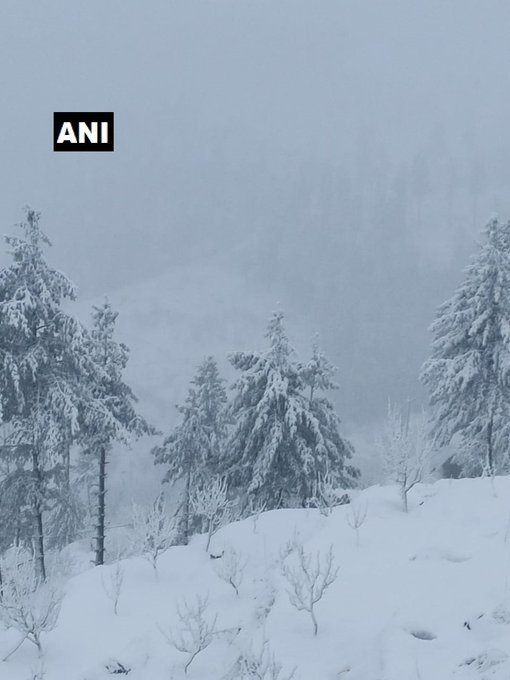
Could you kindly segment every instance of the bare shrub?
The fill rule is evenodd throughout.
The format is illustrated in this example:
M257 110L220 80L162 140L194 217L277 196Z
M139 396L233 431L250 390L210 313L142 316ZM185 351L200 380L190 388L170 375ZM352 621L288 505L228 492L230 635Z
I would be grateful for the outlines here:
M295 526L294 527L293 534L291 539L287 540L285 544L279 551L279 558L281 562L284 562L287 557L296 552L302 544L297 530Z
M244 576L244 572L247 565L247 559L244 557L233 548L227 548L223 553L222 557L218 559L215 566L215 570L218 576L232 587L235 591L237 596L239 595L239 588L242 582Z
M218 477L207 484L201 485L192 490L190 501L192 509L195 515L203 518L206 522L207 540L205 550L209 550L211 538L218 529L225 524L234 519L233 510L233 504L228 498L228 489L226 479Z
M274 655L270 650L267 641L265 641L260 651L256 652L252 650L248 650L240 654L232 667L227 673L222 680L292 680L295 676L295 669L289 674L283 674L283 665L276 660Z
M59 579L49 570L46 580L42 581L36 573L33 562L22 549L11 549L7 555L0 560L0 569L2 576L2 582L0 590L0 618L6 627L18 630L22 637L16 647L4 658L5 662L21 645L27 639L37 647L39 657L42 653L41 637L43 633L53 630L56 625L63 596Z
M103 571L101 577L103 588L107 596L112 602L115 616L118 614L118 604L122 589L124 578L124 568L120 556L113 565L109 565L108 571L106 577Z
M290 603L299 611L305 611L309 613L313 623L314 635L318 634L318 625L315 613L315 606L323 597L325 592L336 579L338 574L338 568L333 567L334 556L331 546L323 560L318 551L312 564L312 555L305 552L302 544L297 550L297 565L289 566L283 565L283 573L290 586L288 592Z
M379 445L383 455L385 472L388 479L398 485L402 501L403 512L408 512L408 494L415 485L423 481L430 465L430 460L433 448L429 435L425 413L416 418L411 418L409 411L404 417L402 410L389 403L387 418Z
M179 651L187 655L187 659L184 666L184 671L186 675L191 664L198 655L207 648L218 634L217 625L217 614L207 618L208 598L197 596L195 604L190 604L185 600L177 608L178 628L175 632L171 630L165 631L160 626L160 631L168 644L172 646Z
M267 502L254 501L251 497L247 508L246 515L248 517L251 519L253 526L253 533L257 534L257 527L258 521L261 515L267 508Z
M159 556L173 544L177 534L177 521L167 510L163 495L160 494L149 509L145 509L137 505L133 506L132 516L134 548L150 561L155 571L157 570L157 563Z
M368 511L366 505L362 505L358 503L351 503L347 511L346 520L349 527L355 532L356 538L356 545L359 546L360 544L359 530L366 520Z
M268 617L275 603L278 591L268 571L262 581L262 586L260 592L256 597L258 605L255 611L255 616L258 622L262 624Z
M317 479L314 484L313 492L313 496L309 503L310 506L318 508L321 514L325 516L329 516L333 508L349 502L349 496L339 489L338 489L329 472L327 472L323 475L319 474Z

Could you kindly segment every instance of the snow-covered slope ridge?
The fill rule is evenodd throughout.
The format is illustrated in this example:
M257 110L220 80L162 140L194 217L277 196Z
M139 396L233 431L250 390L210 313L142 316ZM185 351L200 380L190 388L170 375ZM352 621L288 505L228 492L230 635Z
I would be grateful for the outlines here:
M210 550L206 553L204 536L195 537L189 547L172 547L160 557L156 573L143 556L122 561L123 579L116 616L106 592L116 565L91 569L68 580L57 629L43 636L45 680L104 680L115 677L133 680L219 680L223 678L257 678L286 680L294 668L296 680L387 680L506 679L510 677L510 595L507 584L510 573L510 478L497 478L493 485L489 479L446 481L416 487L411 493L409 514L402 513L395 487L373 487L353 494L353 503L335 508L328 517L315 510L277 510L226 526L213 536ZM289 598L291 574L299 574L299 552L313 570L319 556L323 577L331 547L333 559L330 575L338 574L314 608L319 631L315 637L311 614L295 609ZM177 650L168 640L188 639L182 620L194 615L201 602L204 622L209 626L209 645L193 659L184 673L190 654ZM1 680L30 680L38 666L36 648L27 641L7 662L0 663ZM20 638L16 631L0 631L0 656L5 656ZM232 585L220 577L231 577L235 562L243 578L234 577ZM356 533L353 516L366 517Z

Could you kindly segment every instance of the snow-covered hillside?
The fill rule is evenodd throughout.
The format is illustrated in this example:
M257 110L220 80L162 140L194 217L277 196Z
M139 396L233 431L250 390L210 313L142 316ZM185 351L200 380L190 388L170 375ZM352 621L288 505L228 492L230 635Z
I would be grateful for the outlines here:
M195 537L190 546L170 548L160 559L156 574L148 560L138 556L121 562L125 573L116 616L105 592L115 565L89 569L68 581L57 629L43 637L45 680L106 680L124 668L130 680L219 680L223 678L287 678L294 667L296 680L432 680L507 679L510 675L510 595L507 584L510 571L510 478L497 478L493 486L488 479L446 481L415 487L410 495L410 513L403 514L395 487L373 487L353 494L353 504L338 507L327 517L315 510L278 510L226 526L213 537L210 550L217 560L205 551L204 536ZM331 545L339 575L316 605L318 634L315 638L310 614L292 607L282 566L295 567L300 544L313 560L318 552L323 566ZM204 618L211 623L218 616L211 644L192 661L186 675L182 669L189 656L168 644L163 633L179 636L178 606L183 609L185 599L192 610L198 598L208 598ZM242 675L240 670L227 674L241 653L257 655L265 643L283 669L280 675ZM1 680L28 680L37 666L36 648L26 641L8 661L0 664ZM233 550L245 566L238 593L218 575ZM19 633L10 630L0 632L0 656L5 656L19 641ZM352 526L353 509L367 513L357 538Z

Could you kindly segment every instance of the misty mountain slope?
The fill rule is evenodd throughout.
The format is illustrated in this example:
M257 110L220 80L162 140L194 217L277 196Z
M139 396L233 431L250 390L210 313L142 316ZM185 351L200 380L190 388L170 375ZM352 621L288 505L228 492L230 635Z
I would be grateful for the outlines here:
M488 479L445 481L416 487L411 494L409 515L401 513L395 487L372 487L356 494L353 507L366 509L366 520L359 530L359 546L349 522L350 506L337 507L328 518L313 510L277 510L224 527L213 537L210 553L224 556L213 560L205 550L205 536L196 536L189 547L173 547L161 556L156 574L148 560L138 557L123 561L124 579L116 615L103 587L115 566L93 568L69 580L57 628L44 637L46 680L107 680L118 663L129 670L129 680L210 680L260 676L225 675L242 650L259 651L264 640L287 672L296 667L296 680L441 680L508 679L510 672L510 595L508 585L510 542L508 538L510 478L495 478L495 493ZM315 638L309 613L296 611L290 603L281 564L296 565L296 546L313 555L320 551L323 565L330 545L339 574L316 607L319 634ZM204 617L211 622L217 614L216 632L210 645L194 659L185 675L183 668L188 656L167 644L161 631L178 635L177 603L194 605L196 595L209 599ZM36 664L36 648L26 642L7 662L0 664L0 677L10 680L27 680ZM246 565L237 597L234 588L217 576L223 561L234 549ZM20 638L13 630L0 632L0 656L6 655Z

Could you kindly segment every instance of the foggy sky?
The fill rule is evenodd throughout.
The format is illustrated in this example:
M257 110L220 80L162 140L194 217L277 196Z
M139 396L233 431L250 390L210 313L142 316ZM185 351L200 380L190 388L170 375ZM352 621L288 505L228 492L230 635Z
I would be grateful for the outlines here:
M339 371L338 411L347 422L364 423L384 412L387 397L423 399L416 377L429 345L427 330L436 306L453 292L484 222L496 211L502 218L510 217L510 44L510 3L503 1L254 0L48 1L1 0L0 13L0 231L11 233L26 203L43 212L43 226L54 243L50 259L79 285L82 300L135 285L177 267L188 278L205 266L248 279L266 308L267 300L279 301L306 337L317 330ZM116 118L116 151L112 154L60 154L52 152L52 113L72 111L114 110Z

